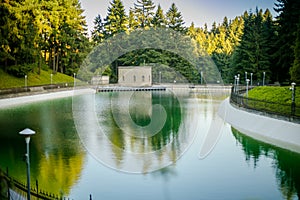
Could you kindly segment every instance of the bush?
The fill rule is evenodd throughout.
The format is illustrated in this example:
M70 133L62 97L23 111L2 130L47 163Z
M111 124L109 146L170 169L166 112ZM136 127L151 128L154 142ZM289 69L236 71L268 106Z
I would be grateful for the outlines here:
M25 64L23 65L16 65L10 66L7 70L8 73L12 75L20 78L23 77L29 73L36 65L37 64Z

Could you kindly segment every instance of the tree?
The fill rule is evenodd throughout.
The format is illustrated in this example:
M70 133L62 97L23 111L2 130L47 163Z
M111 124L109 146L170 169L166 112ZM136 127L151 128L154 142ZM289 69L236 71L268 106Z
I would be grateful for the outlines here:
M166 14L167 23L168 27L176 31L178 31L184 33L186 32L186 28L184 26L185 23L182 16L181 12L179 12L177 7L176 7L175 3L172 3L171 7L169 9Z
M134 10L135 18L139 25L139 27L143 28L152 27L152 22L154 14L155 5L152 0L137 0L136 4L135 2L134 5Z
M162 9L160 5L159 4L156 12L153 18L152 23L154 27L160 27L158 28L166 27L166 20Z
M92 32L92 39L96 44L100 43L104 40L105 36L105 31L104 24L105 24L102 19L101 15L99 13L99 16L98 14L94 20L94 28Z
M108 12L107 16L105 20L105 26L104 24L105 30L105 38L110 37L116 34L127 31L128 23L128 18L126 14L124 6L121 0L114 0L110 3L110 7L108 8Z
M288 81L290 77L289 76L289 69L293 64L295 59L294 48L294 44L296 40L297 32L297 25L299 21L300 14L299 9L300 11L300 1L296 0L277 0L275 11L279 14L278 15L276 23L278 24L277 29L278 35L276 45L276 50L275 57L277 61L275 71L277 75L279 81Z
M262 80L262 76L263 72L266 72L266 78L268 81L271 74L270 66L272 61L272 55L269 54L272 43L269 39L270 37L270 33L265 25L266 21L263 16L263 11L256 9L256 14L244 15L244 32L241 41L233 55L231 64L233 71L237 74L244 74L245 72L252 73L258 80ZM242 82L246 81L243 78L241 81Z
M293 64L293 65L290 69L290 74L292 83L293 82L297 82L295 83L300 84L300 20L298 24L296 43L294 48L294 52L295 58Z

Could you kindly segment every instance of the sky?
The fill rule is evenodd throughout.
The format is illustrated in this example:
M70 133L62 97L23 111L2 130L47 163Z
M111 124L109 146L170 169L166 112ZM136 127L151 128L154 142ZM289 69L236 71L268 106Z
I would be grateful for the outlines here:
M160 4L164 11L164 14L169 9L172 3L175 3L179 10L182 14L185 22L186 22L185 26L190 26L193 21L196 27L202 27L206 22L209 30L214 20L217 24L222 22L226 15L228 19L233 19L237 16L243 15L244 11L248 11L252 10L254 12L257 7L264 10L268 8L271 12L274 18L277 13L273 10L274 4L277 0L152 0L156 5ZM93 24L95 17L99 14L104 18L106 17L109 4L112 0L79 0L83 9L85 10L84 13L87 22L89 34L92 30L94 25ZM132 7L137 0L122 0L125 7L127 13L129 12L129 8Z

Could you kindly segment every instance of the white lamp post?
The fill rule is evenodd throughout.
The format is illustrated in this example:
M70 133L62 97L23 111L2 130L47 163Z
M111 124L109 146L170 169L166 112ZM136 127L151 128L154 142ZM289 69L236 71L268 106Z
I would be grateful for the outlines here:
M265 84L265 72L263 72L263 87Z
M250 73L251 77L251 81L250 84L252 88L252 79L253 73Z
M236 86L237 80L237 76L235 74L234 79L234 92L236 92Z
M247 72L245 72L245 83L247 80Z
M247 79L246 80L246 96L248 99L248 93L249 81L251 80Z
M32 130L28 128L24 129L23 131L19 132L19 134L25 137L26 147L27 150L25 156L26 156L27 172L27 199L30 200L30 165L29 152L29 148L30 136L35 134L35 131Z
M75 76L76 78L76 73L74 73L74 86L75 88L75 83L76 81Z
M161 84L161 71L159 71L159 84Z
M239 77L240 77L238 73L237 82L237 87L236 91L238 91L239 87L238 89L239 85Z
M27 90L27 75L25 75L25 87Z
M53 75L51 72L50 77L51 81L51 85L52 85Z

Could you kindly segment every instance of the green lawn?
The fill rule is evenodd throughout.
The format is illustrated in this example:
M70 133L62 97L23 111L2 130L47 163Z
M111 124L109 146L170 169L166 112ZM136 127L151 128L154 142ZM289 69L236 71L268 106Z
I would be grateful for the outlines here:
M0 89L10 88L23 87L25 86L25 78L18 78L6 73L1 69L0 70ZM39 75L36 73L29 72L27 79L27 86L44 85L51 84L51 70L47 71L41 70L41 74ZM68 83L73 84L74 79L70 76L64 75L66 74L57 73L52 75L52 82L53 84L64 83Z
M292 90L291 92L290 87L283 87L263 86L259 86L261 87L256 87L253 89L249 91L248 96L249 98L260 100L264 100L262 101L253 101L250 99L247 102L249 107L252 107L261 110L285 114L285 115L289 115L291 112L292 94ZM296 115L300 115L300 89L296 89L296 91L295 100L297 109L296 110ZM274 102L272 103L267 103L269 102Z
M266 86L262 86L258 87L253 88L255 89L250 90L248 94L249 98L251 98L268 101L270 102L274 102L282 104L287 104L285 103L291 104L292 98L292 92L290 89L290 87L284 87ZM300 106L300 88L298 89L296 85L296 97L295 95L296 104Z

